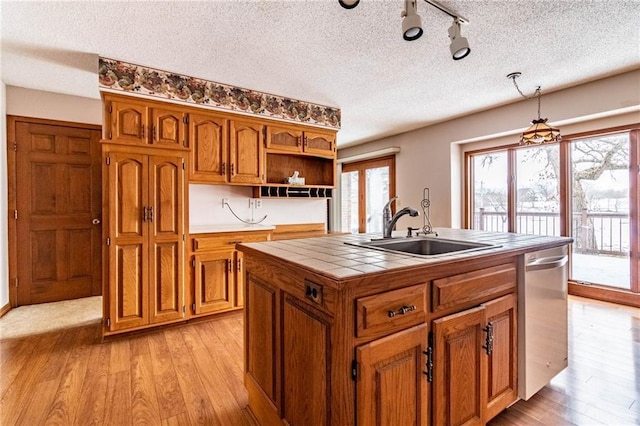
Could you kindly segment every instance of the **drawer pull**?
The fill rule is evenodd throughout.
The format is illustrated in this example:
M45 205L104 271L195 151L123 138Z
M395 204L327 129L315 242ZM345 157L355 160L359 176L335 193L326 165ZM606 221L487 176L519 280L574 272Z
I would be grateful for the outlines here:
M403 315L407 313L408 312L416 310L416 306L414 305L407 306L405 305L395 311L388 311L388 318L392 318L398 315Z

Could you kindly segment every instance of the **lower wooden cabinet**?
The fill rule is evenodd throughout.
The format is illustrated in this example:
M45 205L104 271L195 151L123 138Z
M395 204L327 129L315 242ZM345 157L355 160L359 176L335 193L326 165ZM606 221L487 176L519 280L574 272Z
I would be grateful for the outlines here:
M515 295L510 294L465 311L447 316L433 321L433 358L434 362L433 383L433 414L434 424L443 425L483 425L517 399L517 347Z
M244 277L243 254L236 250L236 245L245 242L253 242L266 241L270 239L270 231L248 231L246 232L228 232L201 234L195 234L190 237L192 253L191 258L191 278L192 287L189 292L191 303L191 316L197 316L206 315L238 309L244 307Z
M356 360L359 367L359 379L356 385L357 425L424 425L429 424L429 413L427 408L429 405L427 377L425 373L427 360L426 355L428 332L427 324L421 324L361 346L356 349Z

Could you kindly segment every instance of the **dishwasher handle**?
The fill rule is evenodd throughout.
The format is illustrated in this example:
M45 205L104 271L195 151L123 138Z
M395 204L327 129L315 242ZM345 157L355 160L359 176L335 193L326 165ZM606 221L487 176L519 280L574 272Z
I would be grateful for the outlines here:
M526 264L526 272L538 271L543 270L553 269L562 267L566 264L568 260L568 256L558 256L548 257L536 259Z

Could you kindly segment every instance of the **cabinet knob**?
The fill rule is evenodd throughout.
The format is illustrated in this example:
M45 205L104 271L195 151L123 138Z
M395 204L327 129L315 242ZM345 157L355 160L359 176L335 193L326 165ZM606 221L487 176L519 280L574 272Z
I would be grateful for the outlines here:
M392 310L388 311L388 318L392 318L398 315L403 315L407 313L408 312L416 310L416 306L412 305L408 306L405 305L400 308L394 311Z
M100 219L96 218L92 220L92 224L96 225L101 223Z

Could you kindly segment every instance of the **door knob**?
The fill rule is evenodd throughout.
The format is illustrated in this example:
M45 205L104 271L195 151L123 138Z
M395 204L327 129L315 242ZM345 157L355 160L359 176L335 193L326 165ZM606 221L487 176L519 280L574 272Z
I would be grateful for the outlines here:
M101 223L100 219L96 218L92 220L92 224L96 225Z

